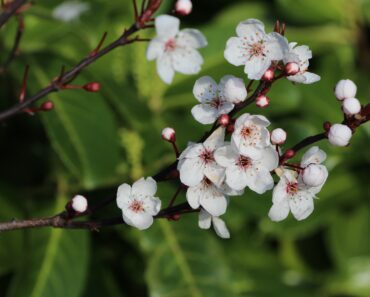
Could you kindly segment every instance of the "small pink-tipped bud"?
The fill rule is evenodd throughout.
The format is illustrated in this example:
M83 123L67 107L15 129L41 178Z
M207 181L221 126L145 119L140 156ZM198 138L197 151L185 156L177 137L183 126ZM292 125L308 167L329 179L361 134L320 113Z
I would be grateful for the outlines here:
M187 15L191 13L192 9L192 4L191 0L178 0L175 5L175 9L177 14L183 15Z
M45 102L41 104L40 109L40 110L45 111L49 111L53 109L54 107L54 103L51 101L45 101Z
M274 79L275 73L273 69L269 68L264 74L262 77L262 80L268 81L272 81Z
M343 110L344 113L348 115L353 115L358 114L361 110L361 105L358 99L354 98L346 98L348 99L344 99L342 104Z
M335 146L339 146L343 147L348 145L350 140L352 136L352 131L347 125L339 124L335 124L331 126L331 127L328 134L328 138L330 143Z
M327 121L327 123L326 121L323 125L324 130L327 132L329 132L329 131L331 127L331 123Z
M172 143L176 141L176 137L175 130L173 128L167 127L162 130L162 138L167 141Z
M285 72L288 76L292 76L297 74L300 70L300 67L298 63L292 62L290 62L285 65Z
M294 157L295 155L295 151L291 149L287 150L284 154L284 156L286 159L290 159Z
M261 108L264 108L268 106L270 102L270 100L267 96L263 95L259 95L256 99L256 105Z
M83 88L84 89L89 92L97 92L99 91L101 87L100 83L96 82L91 82L89 83L84 85Z
M88 207L88 203L87 199L83 196L79 195L76 195L72 200L71 206L74 211L78 213L82 213L86 212L86 211Z
M271 140L272 144L279 145L281 145L285 143L287 137L287 133L282 129L280 128L276 128L278 129L274 129L271 133Z
M340 80L337 84L335 88L335 95L337 99L341 101L348 98L353 98L356 96L357 88L356 84L352 81L348 79L344 79L346 80Z
M228 126L230 122L230 118L229 115L225 114L222 114L219 118L218 120L220 125L224 127L227 127Z

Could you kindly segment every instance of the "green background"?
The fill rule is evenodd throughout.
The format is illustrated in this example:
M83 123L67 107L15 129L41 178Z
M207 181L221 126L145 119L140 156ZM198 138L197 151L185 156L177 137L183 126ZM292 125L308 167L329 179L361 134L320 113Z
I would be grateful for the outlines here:
M242 67L237 68L224 61L223 54L226 40L234 34L237 23L248 18L257 18L264 21L270 31L276 18L287 22L287 39L309 45L315 54L310 69L322 77L321 81L313 85L293 85L287 81L279 81L270 92L271 103L268 109L260 110L254 105L247 110L252 113L263 113L270 118L274 126L288 130L287 148L306 136L321 132L323 121L341 122L342 114L333 94L333 87L340 78L352 78L359 86L358 97L363 104L369 101L370 37L370 0L286 0L266 1L194 0L194 14L183 19L182 27L199 28L208 39L208 47L201 50L205 63L199 75L189 76L178 74L171 87L163 84L155 73L155 63L145 60L146 43L137 43L117 50L95 63L80 75L75 84L98 81L102 84L101 92L65 91L47 97L55 103L55 110L34 116L20 115L0 126L0 221L50 215L62 210L66 202L77 193L86 195L91 204L115 195L117 185L154 174L174 159L170 145L160 140L162 127L171 126L176 129L179 145L183 149L188 141L198 139L207 129L192 119L190 108L197 103L191 92L194 81L202 75L210 75L217 80L229 73L246 79ZM330 147L325 141L319 144L328 154L329 179L316 201L314 214L301 223L291 217L280 223L272 223L267 216L271 201L271 192L258 197L249 190L243 197L232 198L227 214L223 216L231 232L231 240L221 240L212 230L206 231L198 229L196 213L184 216L177 223L159 219L148 231L140 232L124 225L93 232L44 229L0 233L0 297L93 297L97 296L208 297L226 296L297 297L335 297L370 296L370 210L369 205L370 125L366 125L357 131L349 148ZM7 73L0 75L0 105L2 109L16 103L24 65L31 65L28 94L33 94L59 74L61 65L71 67L96 46L103 32L108 31L108 42L114 40L132 21L131 0L89 1L91 8L80 20L65 24L51 18L51 10L62 1L41 0L25 14L26 30L21 45L21 54L11 65ZM16 23L13 19L1 31L0 59L4 60L12 44ZM159 194L165 206L176 187L175 183L159 184ZM97 214L96 218L116 217L121 212L113 204ZM173 1L164 1L163 12L170 11ZM143 37L152 37L153 29L139 35ZM182 192L177 201L186 200Z

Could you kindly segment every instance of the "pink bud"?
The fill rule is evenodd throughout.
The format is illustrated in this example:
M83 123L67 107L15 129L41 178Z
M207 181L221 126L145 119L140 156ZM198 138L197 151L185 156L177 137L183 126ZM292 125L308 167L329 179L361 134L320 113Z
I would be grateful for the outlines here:
M287 133L282 129L280 128L276 128L278 129L274 129L271 133L271 142L274 144L281 145L285 142L287 137Z
M230 121L230 117L226 114L222 114L219 118L219 120L218 120L220 125L224 127L227 127L229 125Z
M173 128L167 127L162 130L162 138L167 141L172 143L176 141L176 137L175 130Z
M191 0L178 0L175 5L176 14L177 13L181 15L187 15L191 13L192 9L192 4Z
M267 96L263 95L259 95L256 99L256 105L261 108L264 108L268 106L270 102L270 100Z
M288 76L292 76L297 74L300 70L300 67L298 63L292 62L290 62L285 65L285 72Z
M264 74L262 77L262 80L268 81L272 81L274 78L275 73L273 69L269 68Z
M97 92L99 91L101 87L100 83L96 82L92 82L87 84L86 83L83 87L83 89L84 89L89 92Z
M53 109L54 107L54 105L52 101L45 101L40 107L41 110L44 111L49 111Z
M287 150L284 154L284 157L288 159L293 158L295 155L295 151L291 149Z

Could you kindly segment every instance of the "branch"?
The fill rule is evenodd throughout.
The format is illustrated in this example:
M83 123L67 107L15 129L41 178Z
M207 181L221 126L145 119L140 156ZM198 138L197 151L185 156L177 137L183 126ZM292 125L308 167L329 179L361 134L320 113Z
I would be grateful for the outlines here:
M0 28L15 14L16 14L18 9L29 0L14 0L14 1L6 5L5 6L3 11L0 15Z

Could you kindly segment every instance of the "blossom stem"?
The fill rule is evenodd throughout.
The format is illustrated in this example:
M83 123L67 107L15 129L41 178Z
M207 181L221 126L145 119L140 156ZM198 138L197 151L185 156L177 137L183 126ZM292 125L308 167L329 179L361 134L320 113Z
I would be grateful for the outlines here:
M169 203L168 208L172 207L174 203L175 202L177 197L181 191L182 187L182 185L179 185L176 191L171 199Z
M176 157L177 159L180 155L179 150L176 144L176 142L172 141L171 143L173 147Z
M29 0L15 0L10 3L5 5L3 12L0 15L0 28L14 15L15 15L20 7L28 1Z

